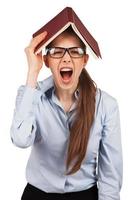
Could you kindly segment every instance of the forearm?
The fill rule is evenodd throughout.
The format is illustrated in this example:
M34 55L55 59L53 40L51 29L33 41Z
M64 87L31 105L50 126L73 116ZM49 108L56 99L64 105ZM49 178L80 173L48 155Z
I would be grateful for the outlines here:
M40 92L36 89L30 87L24 86L20 86L18 92L16 99L16 104L13 117L11 128L10 133L11 131L11 136L13 143L17 146L24 148L32 145L34 141L35 137L35 133L37 128L36 126L36 122L35 117L34 110L36 106L36 100L38 99L37 97L39 93Z
M26 85L32 88L36 88L37 84L38 72L28 71L26 83Z

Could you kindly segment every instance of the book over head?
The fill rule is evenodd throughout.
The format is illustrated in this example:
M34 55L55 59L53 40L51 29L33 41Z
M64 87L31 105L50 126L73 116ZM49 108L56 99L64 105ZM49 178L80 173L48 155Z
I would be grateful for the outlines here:
M66 7L58 14L52 19L42 27L33 34L33 38L45 31L47 31L47 35L45 39L39 43L35 50L35 53L38 53L52 41L60 34L70 26L72 27L74 31L83 42L90 50L95 57L101 57L101 55L99 47L97 42L84 25L71 7Z

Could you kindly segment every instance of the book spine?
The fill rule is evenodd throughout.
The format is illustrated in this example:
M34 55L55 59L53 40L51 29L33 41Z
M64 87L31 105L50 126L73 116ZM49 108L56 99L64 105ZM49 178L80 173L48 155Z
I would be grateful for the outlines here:
M74 19L73 10L72 8L68 7L67 11L68 21L74 23Z

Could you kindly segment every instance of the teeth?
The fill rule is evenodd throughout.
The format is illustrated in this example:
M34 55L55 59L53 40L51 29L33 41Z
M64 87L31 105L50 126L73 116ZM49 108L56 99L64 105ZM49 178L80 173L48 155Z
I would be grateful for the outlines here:
M63 68L59 71L72 71L72 69L70 68Z

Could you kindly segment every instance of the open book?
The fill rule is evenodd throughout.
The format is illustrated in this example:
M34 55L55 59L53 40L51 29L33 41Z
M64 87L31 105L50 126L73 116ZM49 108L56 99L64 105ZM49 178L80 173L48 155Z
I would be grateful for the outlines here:
M95 57L101 57L101 55L99 47L97 42L89 32L78 17L74 11L71 7L66 7L58 14L46 24L33 34L33 38L34 37L45 31L48 33L45 39L45 41L43 41L36 47L35 52L36 53L38 53L54 39L61 33L70 26L72 26L72 27L75 32L84 43L89 49Z

